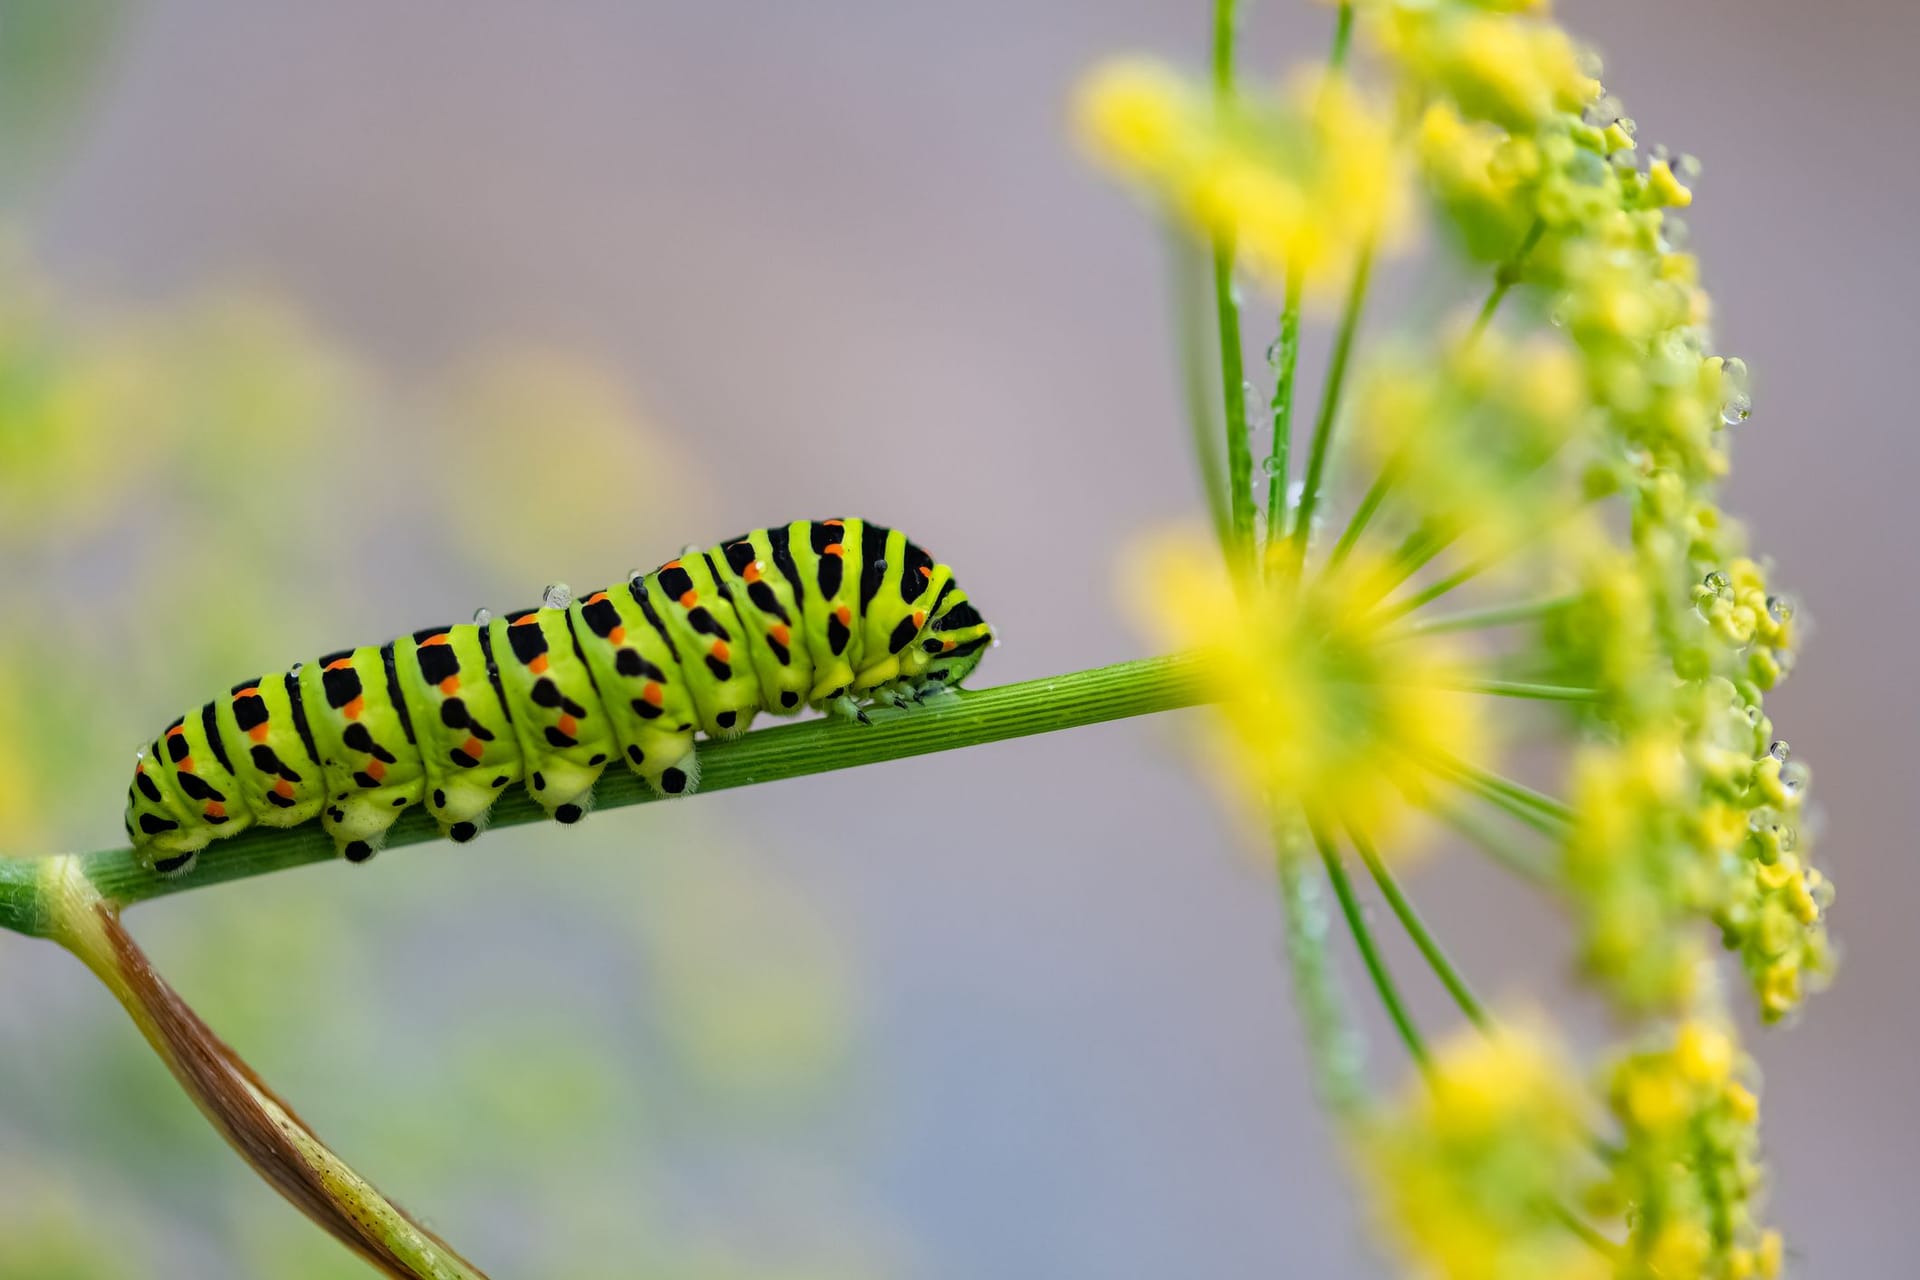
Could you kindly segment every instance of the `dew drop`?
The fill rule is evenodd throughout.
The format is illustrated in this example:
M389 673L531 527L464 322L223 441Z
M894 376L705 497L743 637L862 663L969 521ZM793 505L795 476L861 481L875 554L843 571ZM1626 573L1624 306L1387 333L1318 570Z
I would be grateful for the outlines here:
M1278 369L1283 365L1286 357L1287 345L1284 338L1276 337L1266 348L1265 357L1269 366Z
M1727 574L1721 571L1716 570L1707 574L1703 580L1703 585L1716 599L1729 600L1733 597L1730 579Z
M1752 401L1744 392L1734 392L1727 397L1721 406L1721 419L1728 426L1737 425L1748 420L1752 413Z
M1266 477L1271 478L1279 474L1282 465L1280 460L1269 454L1261 459L1260 470Z
M1775 740L1769 744L1767 751L1770 757L1785 764L1790 758L1790 745L1784 740Z
M289 674L296 677L300 674L304 667L304 662L295 662L289 671Z
M1792 824L1776 824L1773 830L1779 848L1784 852L1790 852L1797 846L1797 828Z
M549 609L564 609L572 602L573 594L571 588L564 582L546 585L542 594L542 606Z
M483 606L475 610L472 616L473 625L485 627L492 621L491 611Z
M877 574L884 574L890 565L887 558L881 557L874 560L874 569ZM755 569L764 575L764 565L756 560Z
M1769 617L1777 624L1784 624L1793 618L1796 609L1791 599L1777 595L1767 596L1765 604Z
M1604 129L1618 121L1624 113L1623 103L1616 95L1606 94L1589 103L1582 113L1583 122L1594 128Z
M1784 765L1780 772L1780 784L1789 796L1797 796L1805 791L1810 782L1810 772L1805 765L1796 762Z
M1745 707L1745 714L1750 726L1758 727L1763 717L1763 712L1759 706L1750 704Z

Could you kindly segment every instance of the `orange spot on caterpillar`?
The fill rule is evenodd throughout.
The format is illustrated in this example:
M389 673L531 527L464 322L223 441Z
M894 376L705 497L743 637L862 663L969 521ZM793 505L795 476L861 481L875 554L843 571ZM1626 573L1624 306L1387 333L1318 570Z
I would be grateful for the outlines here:
M844 549L843 544L836 542L828 545L823 549L823 554L839 557L844 557Z
M204 816L210 819L226 818L226 810L224 805L218 802L209 802L204 809Z
M925 610L915 610L912 615L914 625L917 630L923 627L927 616Z
M387 767L381 760L373 759L366 764L365 772L377 782L383 779L387 771Z
M273 789L275 793L286 799L292 799L294 795L294 789L291 783L284 779L278 779L275 784Z
M342 710L344 715L351 720L358 720L364 712L364 695L356 697L346 704Z
M663 569L672 569L681 567L682 563L680 559L676 558L667 562L660 567Z
M516 626L533 625L537 625L539 618L538 613L534 612L526 615L514 621L511 625Z
M323 670L330 671L341 670L351 666L352 661L351 656L339 659L328 664Z
M195 771L193 757L189 756L182 759L177 766L178 772L191 774Z
M642 699L655 706L661 706L664 700L664 689L659 683L649 683L642 691Z
M438 687L442 695L451 697L457 693L460 686L459 676L455 674L445 678L440 682Z
M176 725L168 730L167 737L171 738L176 737L183 736L184 732L183 726Z
M776 643L784 647L790 645L791 635L789 628L784 624L776 623L769 627L768 634Z
M462 753L477 761L484 756L484 745L479 738L470 736L459 748Z
M626 631L623 625L616 625L609 633L607 638L612 645L619 646L625 642Z
M762 576L758 560L749 563L742 576L745 581L750 584L760 581Z
M942 647L943 651L948 651L957 647L958 641L952 639L948 639L943 642Z
M549 668L548 656L543 653L534 658L528 665L529 671L536 675L544 674Z
M932 568L923 565L919 567L918 572L925 578L932 578Z
M449 635L444 632L430 637L420 642L420 647L427 647L439 645L445 645L450 643Z
M251 740L257 743L264 742L269 735L270 726L266 723L262 723L247 731Z
M240 690L231 696L235 700L259 695L259 690L257 686L253 686Z
M698 595L695 589L690 589L680 597L679 602L682 607L690 609L694 607L698 601Z
M608 599L606 591L599 591L590 596L585 603L590 604L597 604Z
M561 733L570 737L577 736L576 732L578 727L576 718L571 715L563 713L556 721L556 726Z
M828 519L821 522L821 523L828 526L839 527L844 527L845 523L844 519Z
M723 662L730 661L730 648L725 641L715 640L710 652L713 657Z
M834 612L834 616L844 625L850 625L851 619L851 611L849 607L845 605L841 605Z

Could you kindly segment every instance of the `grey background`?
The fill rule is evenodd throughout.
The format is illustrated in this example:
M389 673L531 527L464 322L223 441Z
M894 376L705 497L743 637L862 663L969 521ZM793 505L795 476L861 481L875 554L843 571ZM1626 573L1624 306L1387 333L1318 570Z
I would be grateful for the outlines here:
M401 384L495 341L531 341L576 351L615 369L712 481L691 539L794 515L848 511L900 523L961 569L1005 638L982 675L995 682L1088 666L1141 651L1111 602L1115 551L1139 528L1193 510L1163 323L1159 246L1146 219L1071 154L1062 99L1076 71L1113 49L1198 50L1204 6L1167 3L790 4L176 3L137 10L84 125L33 205L33 242L62 276L123 296L162 299L216 278L270 281ZM1166 725L1133 723L730 796L727 817L817 894L852 941L867 999L860 1077L874 1137L845 1158L857 1187L897 1225L914 1273L935 1276L1371 1275L1377 1269L1305 1083L1267 879L1187 775ZM1761 1036L1777 1210L1810 1276L1896 1275L1916 1205L1914 850L1913 484L1915 8L1886 0L1568 1L1561 16L1609 51L1609 79L1651 139L1702 154L1708 167L1693 223L1726 343L1757 369L1758 412L1742 431L1731 498L1812 609L1819 631L1774 716L1818 778L1846 970L1792 1033ZM1468 966L1495 989L1535 986L1561 963L1552 911L1456 859L1429 863L1415 884ZM1321 8L1259 4L1255 64L1309 56L1325 42ZM477 845L477 864L553 849L532 836ZM472 1205L435 1216L448 1233L506 1229ZM457 961L425 959L431 980L456 999L471 978ZM399 855L380 876L440 877L443 864ZM341 877L302 872L304 894L340 893ZM360 1106L380 1106L378 1079L359 1081ZM637 843L652 815L626 815Z

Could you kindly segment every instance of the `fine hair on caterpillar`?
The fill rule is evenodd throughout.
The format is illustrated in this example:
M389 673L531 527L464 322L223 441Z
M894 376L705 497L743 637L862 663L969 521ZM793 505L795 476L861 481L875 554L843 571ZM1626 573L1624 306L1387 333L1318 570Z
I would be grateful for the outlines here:
M540 605L494 618L482 610L471 623L423 628L383 644L345 650L244 682L174 721L140 756L128 794L125 825L137 853L161 874L184 874L208 845L255 825L290 827L319 820L345 859L365 862L403 811L422 803L451 840L473 840L502 790L520 783L552 819L569 824L586 816L596 779L616 757L661 795L689 794L699 786L695 733L727 738L746 731L757 714L793 715L810 708L858 718L866 701L903 705L956 685L976 667L993 634L949 570L897 529L849 517L755 529L578 599L563 586L550 587Z

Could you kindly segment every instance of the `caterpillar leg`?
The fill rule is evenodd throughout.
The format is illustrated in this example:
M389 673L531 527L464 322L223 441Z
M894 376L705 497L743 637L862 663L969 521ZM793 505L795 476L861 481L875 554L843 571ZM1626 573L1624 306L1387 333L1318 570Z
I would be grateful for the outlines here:
M644 772L640 774L657 795L665 797L689 795L697 791L700 780L700 761L697 753L690 745L681 756L657 774Z

